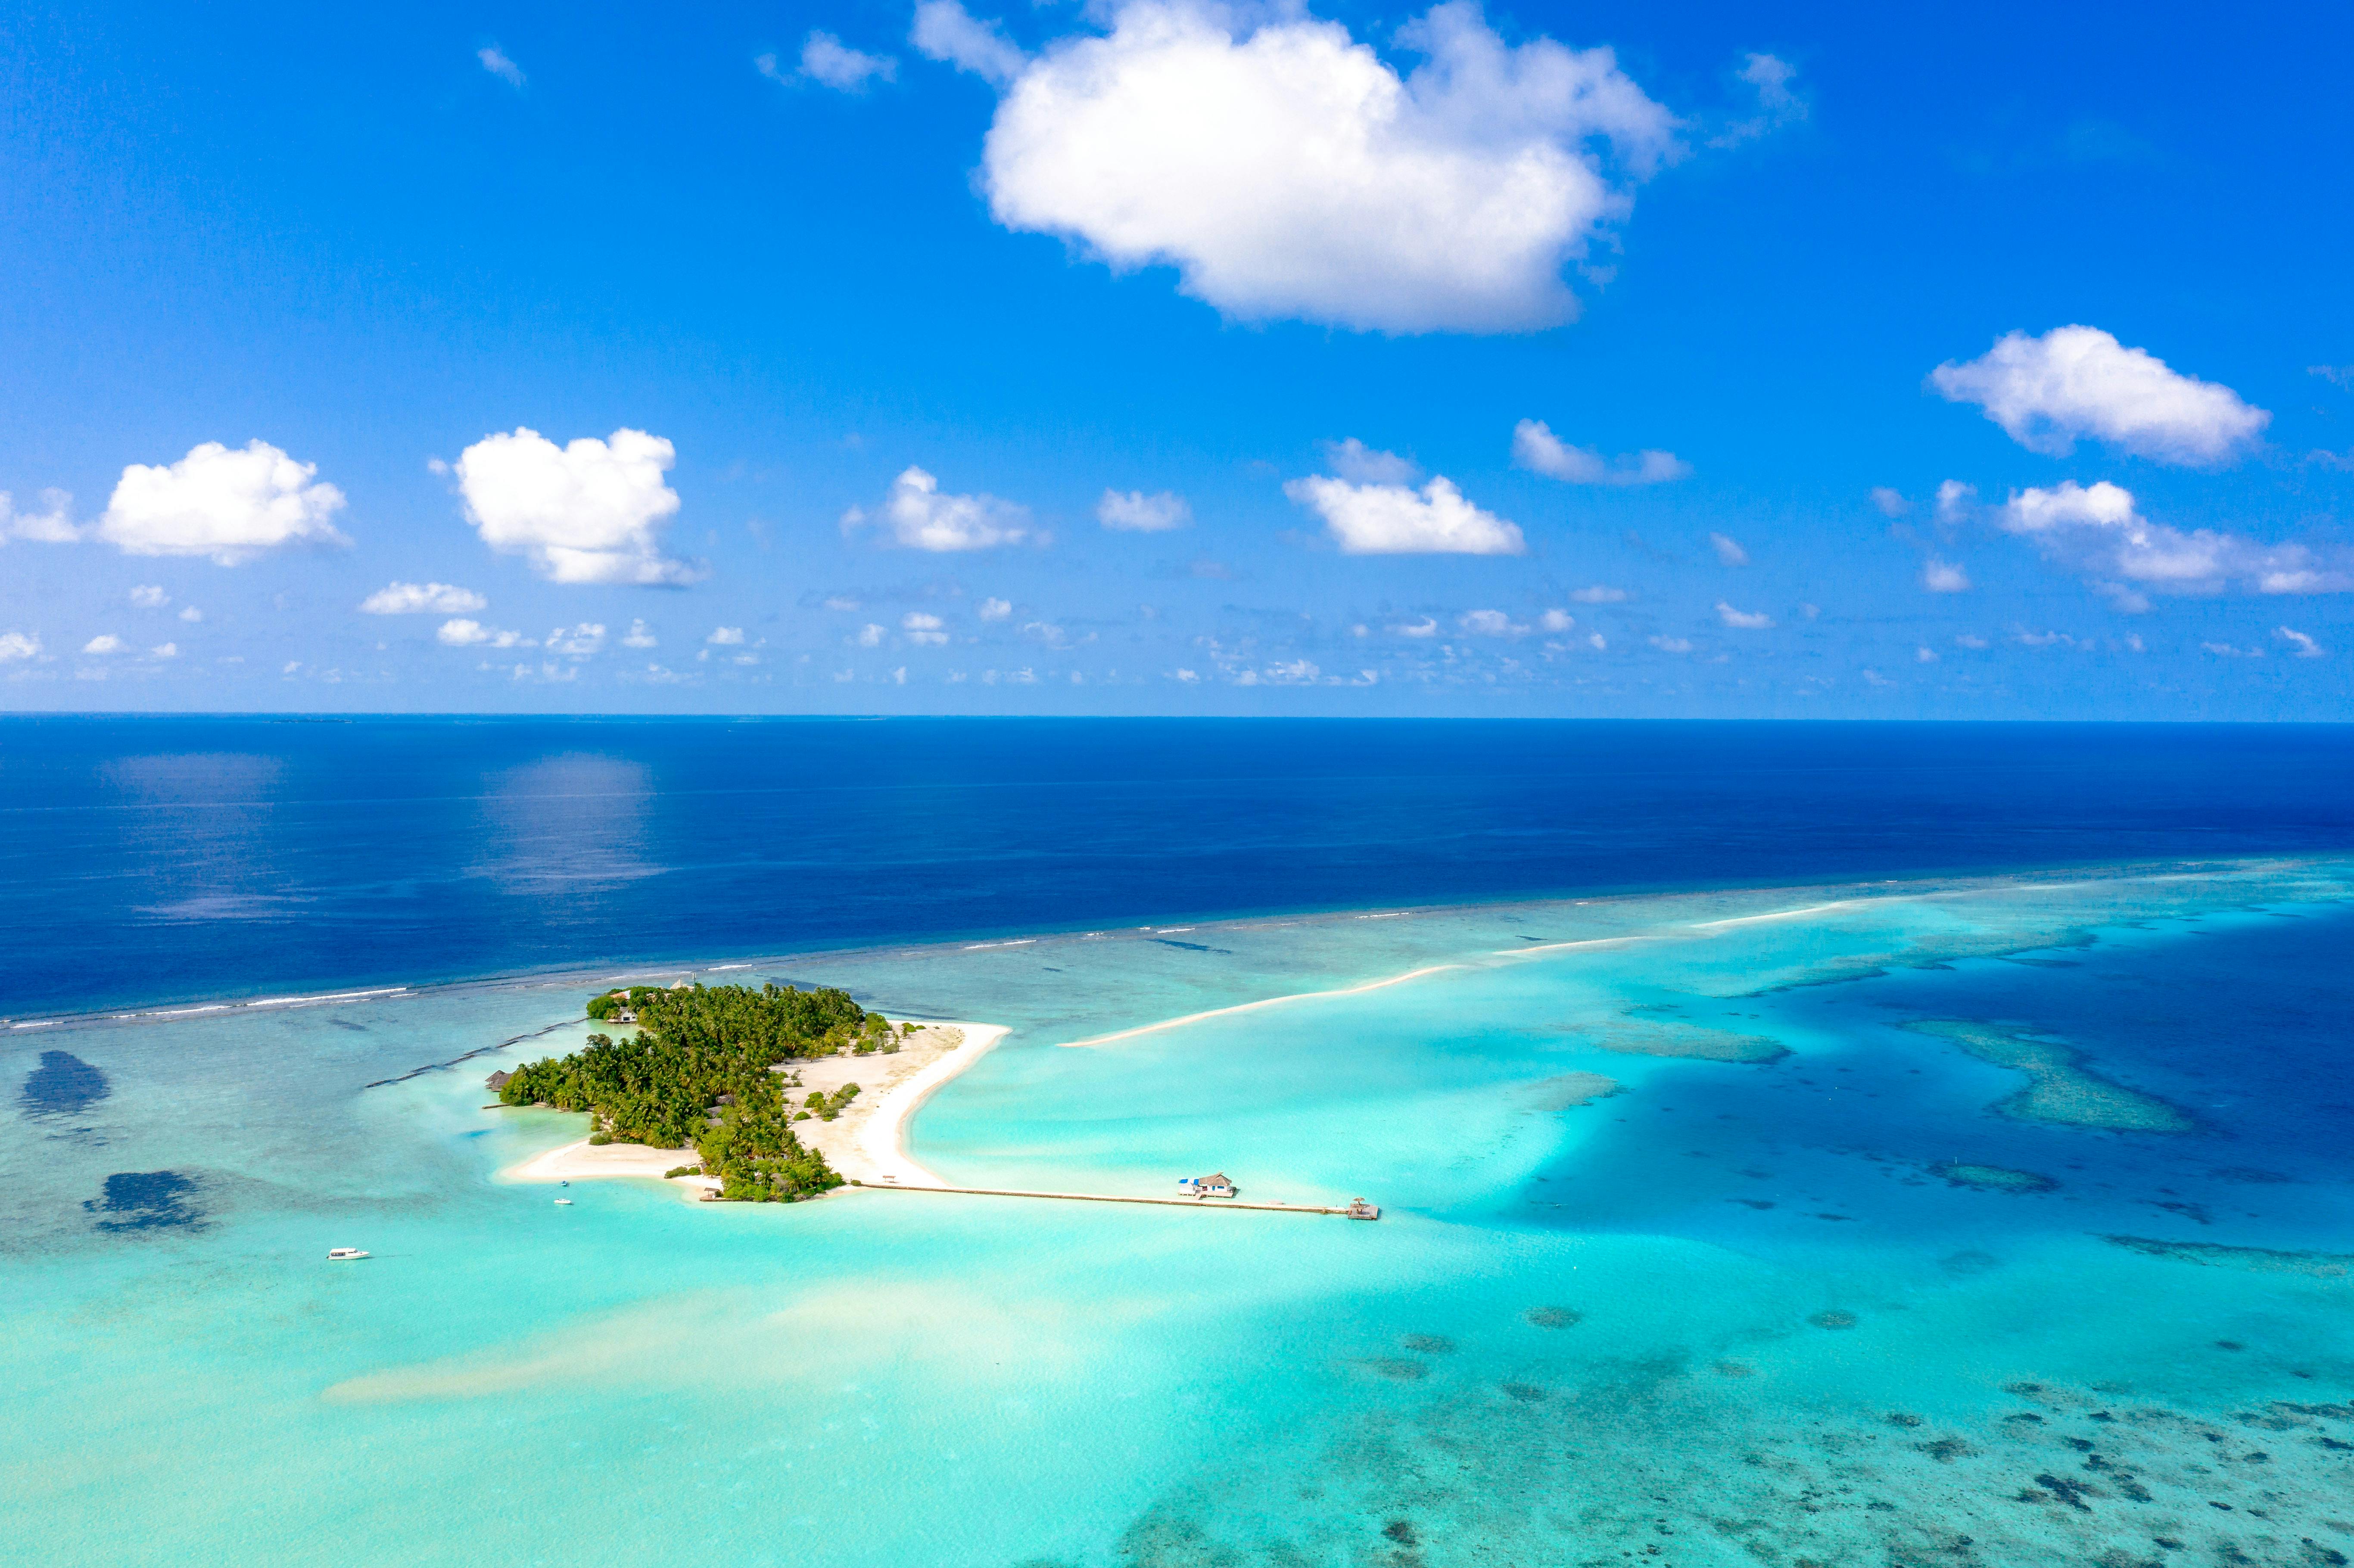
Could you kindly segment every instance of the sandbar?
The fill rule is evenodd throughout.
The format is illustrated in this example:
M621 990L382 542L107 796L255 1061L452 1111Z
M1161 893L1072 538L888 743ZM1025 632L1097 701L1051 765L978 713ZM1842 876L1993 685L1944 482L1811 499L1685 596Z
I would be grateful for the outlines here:
M1201 1012L1084 1039L1061 1043L1066 1048L1092 1047L1115 1043L1214 1018L1240 1014L1298 1001L1355 995L1405 983L1433 974L1469 967L1461 963L1445 963L1417 968L1404 973L1348 987L1278 996Z

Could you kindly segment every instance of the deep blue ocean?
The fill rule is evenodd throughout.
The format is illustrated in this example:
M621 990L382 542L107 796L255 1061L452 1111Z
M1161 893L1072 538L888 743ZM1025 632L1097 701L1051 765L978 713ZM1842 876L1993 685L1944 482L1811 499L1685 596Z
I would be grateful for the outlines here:
M1341 721L0 717L0 961L10 980L1 1015L457 978L614 961L695 959L1268 913L1949 874L2128 861L2326 852L2354 846L2354 727L2312 726Z

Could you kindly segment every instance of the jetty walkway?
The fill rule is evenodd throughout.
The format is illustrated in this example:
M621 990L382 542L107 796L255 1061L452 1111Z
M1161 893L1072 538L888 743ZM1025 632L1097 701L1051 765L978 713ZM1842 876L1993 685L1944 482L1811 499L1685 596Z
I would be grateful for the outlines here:
M991 1189L936 1185L919 1185L881 1181L864 1183L860 1190L865 1192L946 1192L1083 1202L1180 1206L1197 1209L1234 1209L1373 1218L1378 1215L1377 1208L1369 1215L1352 1216L1350 1206L1325 1206L1219 1199L1175 1198L1045 1191Z

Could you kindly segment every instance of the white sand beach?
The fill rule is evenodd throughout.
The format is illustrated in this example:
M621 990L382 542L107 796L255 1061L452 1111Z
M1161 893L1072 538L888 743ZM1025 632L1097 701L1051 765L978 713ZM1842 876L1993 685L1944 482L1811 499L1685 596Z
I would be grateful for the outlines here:
M964 1022L923 1022L896 1054L822 1057L790 1064L801 1085L787 1093L797 1103L812 1092L832 1094L848 1082L860 1085L860 1095L831 1122L814 1118L795 1124L794 1132L847 1179L867 1183L942 1187L947 1183L915 1161L907 1150L907 1126L915 1112L938 1088L970 1067L1009 1033L1006 1026ZM504 1169L496 1176L502 1181L536 1183L620 1178L663 1180L669 1170L696 1161L693 1149L663 1150L629 1143L591 1144L584 1138ZM705 1176L670 1178L688 1200L698 1200L717 1182Z
M864 1058L864 1063L887 1065L881 1093L861 1115L876 1086L859 1076L863 1094L833 1123L797 1123L797 1130L824 1151L829 1160L843 1176L865 1182L894 1181L901 1185L944 1186L946 1182L914 1160L907 1148L908 1127L916 1111L941 1086L969 1068L1010 1033L1007 1027L967 1022L925 1026L896 1056ZM961 1043L949 1047L945 1041L951 1034L961 1034ZM808 1138L812 1128L825 1128L821 1139ZM927 1044L937 1035L941 1044Z

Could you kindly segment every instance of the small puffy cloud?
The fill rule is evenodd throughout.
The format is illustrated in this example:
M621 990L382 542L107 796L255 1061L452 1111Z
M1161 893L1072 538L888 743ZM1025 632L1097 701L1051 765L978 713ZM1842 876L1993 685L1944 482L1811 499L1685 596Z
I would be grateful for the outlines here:
M1942 482L1937 489L1935 502L1935 518L1941 524L1951 525L1959 524L1967 518L1976 503L1977 496L1976 487L1956 480L1949 479Z
M844 45L836 36L822 30L814 30L807 37L800 55L799 77L843 92L862 94L873 81L895 81L898 62L891 57L865 53ZM762 74L782 82L789 79L781 71L775 55L763 55L756 62Z
M1024 625L1021 630L1023 635L1037 641L1055 650L1064 651L1076 645L1066 628L1056 624L1044 621L1034 621ZM1076 640L1077 645L1096 641L1095 633L1089 632Z
M476 51L478 60L484 70L519 90L525 84L526 77L517 64L493 43Z
M527 638L516 631L489 628L472 619L457 618L446 621L436 632L437 641L446 646L458 647L485 645L497 649L539 646L536 640Z
M992 597L983 599L977 610L980 619L984 621L1002 620L1010 617L1013 608L1009 601Z
M1744 612L1721 599L1714 608L1722 622L1727 627L1746 630L1761 630L1773 628L1776 623L1771 616L1763 612Z
M1667 450L1647 450L1607 461L1596 450L1568 445L1558 439L1544 422L1523 418L1515 426L1511 456L1516 466L1571 483L1614 486L1640 486L1680 480L1691 474L1691 466Z
M620 639L621 645L635 650L642 650L658 646L658 640L642 620L632 619L629 632ZM650 672L660 667L649 664Z
M917 6L909 42L928 58L978 76L1002 89L1017 78L1030 62L1027 56L1005 37L1001 23L974 18L958 0L925 0Z
M199 623L205 619L202 610L195 606L191 605L182 608L177 618L186 623Z
M1539 624L1548 633L1558 633L1569 630L1575 625L1575 618L1563 609L1546 609L1541 615Z
M2326 652L2311 635L2283 626L2275 627L2274 635L2291 645L2295 651L2293 656L2303 659L2323 658Z
M1607 644L1606 640L1604 635L1598 632L1589 634L1586 641L1591 647L1597 651L1606 650Z
M1965 569L1958 565L1932 556L1925 562L1921 576L1922 586L1928 591L1934 593L1956 593L1967 591L1972 586Z
M2075 569L2121 582L2127 592L2214 593L2235 582L2264 594L2306 594L2354 590L2354 572L2343 559L2326 559L2303 545L2267 546L2245 536L2206 529L2185 531L2150 522L2138 513L2131 492L2106 481L2083 488L2071 480L2052 488L2031 488L2013 493L1996 516L2003 530L2031 540L2047 557Z
M1338 441L1319 442L1331 472L1356 483L1406 484L1419 478L1422 471L1417 463L1399 454L1369 447L1362 440L1352 437Z
M2264 650L2260 647L2253 646L2244 649L2227 643L2212 641L2202 641L2200 645L2203 650L2219 657L2253 659L2264 658Z
M1807 118L1809 105L1790 88L1797 69L1771 54L1750 53L1735 77L1755 91L1756 113L1729 124L1709 140L1712 146L1726 149L1759 138Z
M871 648L880 646L885 635L885 629L878 623L867 623L860 629L852 640L858 646Z
M1436 476L1418 493L1401 484L1352 484L1344 480L1320 476L1291 481L1284 486L1287 496L1322 517L1331 535L1346 554L1430 554L1524 555L1526 544L1519 526L1468 503L1451 481Z
M1513 622L1506 613L1492 609L1478 609L1466 612L1458 618L1458 626L1466 634L1494 637L1517 637L1524 634L1530 630L1527 626Z
M150 652L152 657L167 660L176 658L179 652L175 642L167 641L151 648Z
M10 493L0 491L0 544L11 537L43 543L73 543L83 537L83 530L71 521L72 497L68 492L53 488L43 491L41 500L46 510L37 514L16 512Z
M1736 541L1723 533L1712 532L1708 535L1709 541L1721 564L1729 567L1743 567L1749 564L1750 556L1744 548Z
M560 627L551 630L542 644L549 653L562 653L577 661L589 657L601 650L606 637L606 627L599 623L581 622L568 630Z
M903 631L910 641L921 645L945 645L949 639L940 617L923 612L912 611L903 616L901 624Z
M919 467L910 466L894 481L885 501L881 524L898 546L933 552L962 552L1019 544L1032 537L1026 507L986 494L963 495L940 493L936 477ZM872 520L855 508L844 519L845 533Z
M863 609L863 602L856 599L839 595L827 598L822 601L824 609L842 613L854 613Z
M1972 651L1983 651L1990 646L1988 640L1981 636L1969 633L1956 634L1954 641L1956 646Z
M1875 486L1870 492L1870 498L1874 505L1883 515L1893 519L1901 517L1908 514L1912 503L1899 492L1888 486Z
M740 646L746 642L744 629L721 626L715 629L706 638L706 643L715 646Z
M1654 635L1647 639L1650 645L1664 652L1680 654L1691 652L1694 646L1689 640L1663 635Z
M489 601L481 594L460 587L439 583L414 584L396 580L366 598L358 607L363 613L384 615L416 613L458 614L486 609Z
M129 593L130 601L135 608L149 609L162 609L170 603L170 595L161 586L143 585L133 587Z
M343 493L333 484L315 482L316 465L297 462L281 450L257 439L238 451L216 442L202 443L171 465L128 465L115 488L107 511L89 532L129 555L206 556L223 566L237 566L275 547L300 543L350 545L329 520L346 504Z
M1940 657L1935 651L1925 645L1916 648L1915 659L1917 662L1929 663L1939 662Z
M0 634L0 663L33 660L41 656L42 646L38 634L12 630Z
M90 655L110 655L125 651L127 644L121 637L110 633L95 636L83 646L81 652Z
M465 450L453 468L468 519L493 551L525 556L542 577L560 584L684 585L704 574L663 552L661 533L680 507L680 497L663 479L676 459L670 440L625 427L605 440L579 438L560 448L531 429L519 427L512 433L493 433Z
M1031 62L946 0L918 9L917 47L1008 84L985 143L981 184L1001 225L1067 237L1118 270L1173 265L1182 291L1238 319L1298 318L1361 330L1512 332L1559 325L1578 311L1561 274L1630 209L1633 186L1675 150L1676 121L1621 70L1609 48L1574 50L1545 37L1510 47L1469 3L1442 4L1395 35L1423 63L1405 77L1340 24L1285 7L1230 8L1198 0L1113 0L1107 35L1070 38Z
M1157 532L1180 528L1192 520L1191 508L1182 497L1167 491L1148 495L1140 492L1121 493L1107 488L1097 504L1097 516L1102 526L1118 531Z
M1438 630L1438 624L1434 618L1426 617L1417 622L1395 624L1388 628L1393 633L1413 639L1429 639L1435 637Z
M1987 355L1968 363L1946 363L1930 373L1929 384L1950 401L1977 404L2018 443L2038 452L2064 457L2081 437L2098 440L2125 451L2168 463L2205 466L2227 462L2257 441L2271 415L2246 403L2231 388L2179 374L2144 350L2125 348L2112 334L2087 325L2057 327L2039 339L2016 331L1999 339Z
M1629 598L1628 591L1622 588L1605 585L1595 585L1571 591L1570 597L1574 601L1585 604L1621 603Z

